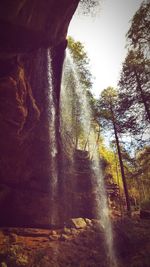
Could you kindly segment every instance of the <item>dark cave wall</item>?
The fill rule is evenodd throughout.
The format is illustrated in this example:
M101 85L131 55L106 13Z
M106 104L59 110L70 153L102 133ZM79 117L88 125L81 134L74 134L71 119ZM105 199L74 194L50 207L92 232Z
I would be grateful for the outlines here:
M79 0L61 0L57 1L53 0L32 0L34 1L26 0L12 0L6 0L0 3L0 34L1 38L0 47L2 49L2 53L5 52L22 52L34 50L37 48L45 46L47 47L51 46L55 46L62 42L65 38L67 33L68 26L73 14L77 7Z
M19 0L11 1L7 1L0 3L0 33L1 37L0 42L0 215L0 225L21 226L38 226L43 227L49 225L49 220L51 211L50 202L50 175L49 152L50 147L49 140L49 130L47 114L46 115L47 104L46 99L47 95L44 84L40 82L40 78L38 74L39 68L43 66L38 61L39 48L46 51L45 47L51 47L53 52L53 65L55 81L55 93L57 109L58 111L62 62L65 47L64 45L68 26L71 18L78 4L78 0L63 0L57 1L51 0L39 1ZM63 47L60 54L60 47Z

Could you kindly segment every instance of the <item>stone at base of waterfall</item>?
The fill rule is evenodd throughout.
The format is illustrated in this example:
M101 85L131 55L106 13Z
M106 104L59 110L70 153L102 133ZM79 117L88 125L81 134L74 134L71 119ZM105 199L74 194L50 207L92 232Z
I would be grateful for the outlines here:
M81 229L86 227L87 225L87 224L84 218L72 218L71 220L70 218L69 225L71 228Z
M71 229L66 227L63 228L63 233L69 235L71 234Z
M59 234L55 231L53 230L51 233L51 235L49 235L49 240L54 241L56 241L60 239L60 234Z
M70 240L70 236L69 236L66 234L62 234L60 238L61 241L65 241Z
M86 221L87 226L90 226L88 227L92 226L92 220L88 219L89 218L85 218L85 223Z

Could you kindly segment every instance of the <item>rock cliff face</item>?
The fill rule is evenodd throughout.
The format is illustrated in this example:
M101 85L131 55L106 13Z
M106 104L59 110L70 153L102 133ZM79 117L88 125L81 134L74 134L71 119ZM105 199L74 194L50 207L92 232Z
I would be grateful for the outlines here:
M74 169L73 174L74 172L73 178L74 182L74 186L72 186L72 209L71 218L75 217L92 218L96 218L96 193L93 186L92 175L94 175L93 171L92 170L92 163L90 159L89 160L89 155L88 151L76 150L74 154Z
M0 225L31 226L48 226L51 209L50 204L49 167L48 156L48 124L45 111L46 107L45 93L43 89L39 84L34 82L39 77L36 77L36 63L35 59L39 48L52 47L54 76L57 81L55 84L55 96L59 99L59 95L61 76L61 71L65 46L65 40L68 26L71 18L78 4L79 0L60 0L59 2L54 0L34 1L25 0L17 1L6 0L0 3L0 102ZM55 101L57 106L59 100Z
M34 0L33 1L27 0L15 0L13 1L9 0L1 1L0 6L0 34L1 38L0 47L2 53L6 52L23 52L31 50L35 50L36 48L44 46L48 47L57 45L65 39L69 23L74 12L78 4L79 0L59 0L59 2L52 0L38 0L40 1Z

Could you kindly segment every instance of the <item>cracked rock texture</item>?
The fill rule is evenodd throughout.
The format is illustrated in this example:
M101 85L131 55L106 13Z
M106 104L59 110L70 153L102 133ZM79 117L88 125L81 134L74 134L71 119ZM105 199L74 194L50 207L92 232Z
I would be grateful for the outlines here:
M39 74L37 70L35 59L40 49L51 47L55 56L53 61L55 76L59 82L55 85L55 90L60 91L61 71L65 46L62 45L62 49L58 49L65 41L66 36L69 23L77 7L79 0L62 0L58 1L52 0L12 0L0 1L0 101L0 215L0 225L5 225L14 226L18 225L23 226L36 226L43 227L49 224L49 219L51 211L50 202L50 188L49 139L48 119L46 117L46 93L42 85L38 81ZM60 51L63 55L60 61Z

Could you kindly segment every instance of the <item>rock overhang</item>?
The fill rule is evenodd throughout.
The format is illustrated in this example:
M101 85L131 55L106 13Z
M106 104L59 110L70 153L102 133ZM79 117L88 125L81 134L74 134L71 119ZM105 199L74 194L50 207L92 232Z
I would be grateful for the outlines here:
M54 0L44 0L35 1L23 0L21 1L15 0L12 2L11 0L7 0L0 3L0 34L1 38L0 41L0 58L4 56L9 54L13 56L15 52L16 53L25 53L36 49L42 47L51 47L56 46L60 43L63 42L66 37L68 26L73 15L77 7L79 0L59 0L59 2Z

